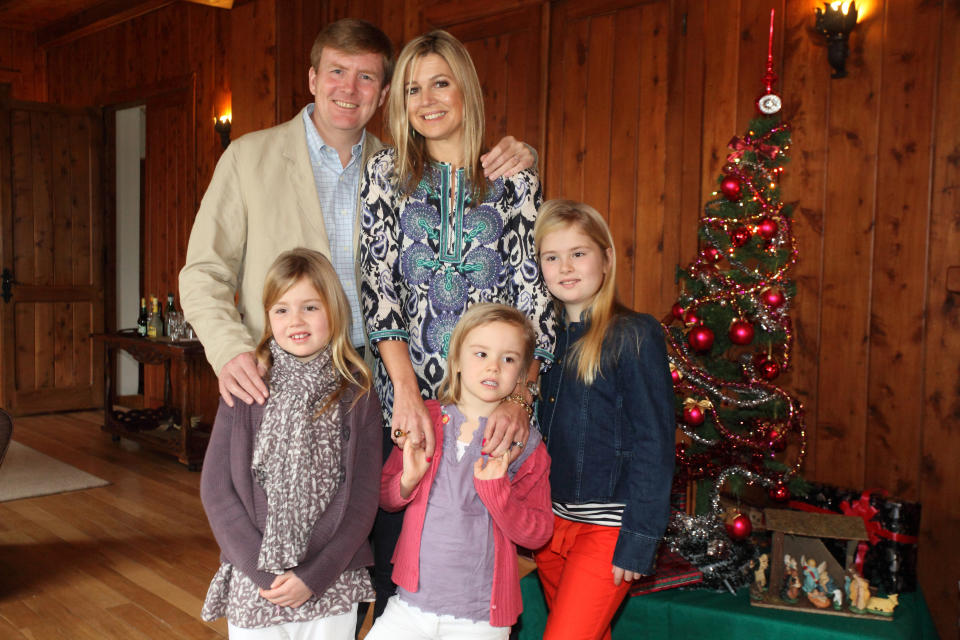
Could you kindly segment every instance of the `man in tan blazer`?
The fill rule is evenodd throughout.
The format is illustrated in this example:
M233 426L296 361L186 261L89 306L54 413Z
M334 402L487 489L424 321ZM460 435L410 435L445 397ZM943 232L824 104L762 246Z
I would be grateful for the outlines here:
M387 35L366 21L346 19L328 25L314 41L308 78L314 102L288 122L243 136L231 143L220 158L196 216L180 278L181 303L187 320L193 326L217 375L221 396L232 407L233 395L247 403L264 403L268 391L252 353L263 331L262 288L267 269L281 252L301 245L318 250L331 259L349 295L358 290L356 262L359 221L359 182L367 159L384 145L364 128L387 96L392 69L392 45ZM489 179L525 169L534 163L532 149L508 136L483 158ZM353 311L354 346L364 346L363 321L358 306ZM340 237L340 243L331 248L331 236ZM321 153L328 154L325 165Z

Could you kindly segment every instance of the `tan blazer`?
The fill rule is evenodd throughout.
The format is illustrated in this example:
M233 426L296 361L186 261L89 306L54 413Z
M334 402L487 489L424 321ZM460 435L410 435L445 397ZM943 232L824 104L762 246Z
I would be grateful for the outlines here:
M262 290L266 271L281 252L300 246L311 248L329 256L329 243L312 170L302 113L278 126L245 135L231 142L220 158L196 216L189 241L185 265L180 273L180 297L186 320L192 325L205 349L207 358L217 375L227 362L242 352L254 350L263 330ZM384 145L374 136L367 132L362 155L363 163ZM353 250L357 256L360 207L358 197ZM234 305L234 294L239 292L239 303Z

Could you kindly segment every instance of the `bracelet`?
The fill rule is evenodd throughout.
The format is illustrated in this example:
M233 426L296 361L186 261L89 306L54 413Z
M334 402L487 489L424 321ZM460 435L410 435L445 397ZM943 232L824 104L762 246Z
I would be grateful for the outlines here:
M533 407L525 401L521 394L517 393L518 394L512 394L504 398L501 402L505 402L510 401L520 405L525 409L529 418L531 418L533 414Z

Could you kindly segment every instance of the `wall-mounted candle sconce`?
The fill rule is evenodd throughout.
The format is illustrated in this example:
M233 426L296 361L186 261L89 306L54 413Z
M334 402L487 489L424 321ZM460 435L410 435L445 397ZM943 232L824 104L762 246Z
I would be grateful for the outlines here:
M824 1L824 9L816 8L815 29L828 40L828 61L834 70L831 78L841 78L847 75L845 65L849 52L848 40L850 33L857 24L858 11L855 2L850 2L844 10L842 2L834 2L830 4Z
M231 126L231 114L228 113L215 119L214 129L219 135L223 149L226 149L230 142Z

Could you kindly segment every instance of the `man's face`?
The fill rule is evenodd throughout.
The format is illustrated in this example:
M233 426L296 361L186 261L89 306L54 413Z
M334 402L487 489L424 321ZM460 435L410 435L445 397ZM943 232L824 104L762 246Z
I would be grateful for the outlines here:
M315 109L313 119L321 135L326 142L333 144L335 138L347 134L359 138L361 132L378 107L382 105L389 89L389 79L384 78L383 57L377 53L351 54L326 46L322 51L318 67L309 69L309 88L315 99Z

